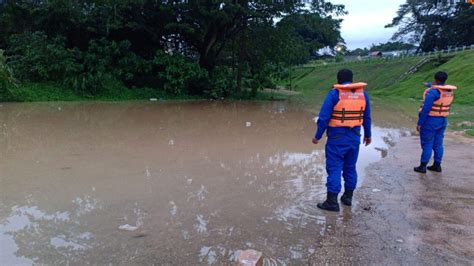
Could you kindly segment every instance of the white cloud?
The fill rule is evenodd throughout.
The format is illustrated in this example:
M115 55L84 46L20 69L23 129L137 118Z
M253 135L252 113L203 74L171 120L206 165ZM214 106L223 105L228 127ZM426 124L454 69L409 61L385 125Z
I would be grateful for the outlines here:
M372 43L377 44L381 42L389 41L396 28L384 28L385 25L389 24L394 16L395 16L399 6L405 2L404 0L387 0L383 1L365 0L334 0L333 3L338 4L344 4L349 14L342 17L344 20L341 26L341 33L349 49L361 48L370 46Z

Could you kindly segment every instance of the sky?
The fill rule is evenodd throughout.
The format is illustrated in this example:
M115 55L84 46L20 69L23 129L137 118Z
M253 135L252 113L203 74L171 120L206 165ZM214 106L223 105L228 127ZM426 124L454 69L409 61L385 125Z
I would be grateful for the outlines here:
M346 9L349 13L341 18L344 19L341 26L341 32L348 48L351 50L358 48L370 47L373 44L383 43L389 41L396 28L384 28L385 25L390 23L395 16L399 6L405 2L405 0L331 0L331 3L338 4L344 4Z

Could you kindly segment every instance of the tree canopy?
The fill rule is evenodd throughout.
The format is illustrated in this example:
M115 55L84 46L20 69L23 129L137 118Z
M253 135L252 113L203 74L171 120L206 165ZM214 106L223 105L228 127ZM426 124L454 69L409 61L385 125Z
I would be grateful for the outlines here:
M265 73L271 66L303 63L311 58L314 50L327 46L332 47L342 40L340 33L340 21L332 15L345 13L343 5L336 5L324 0L313 0L310 7L305 5L306 1L251 1L245 0L197 1L117 0L7 0L0 3L0 49L6 50L7 62L20 80L37 82L52 81L84 93L98 94L110 83L119 82L130 88L149 87L163 89L175 93L208 94L216 97L239 91L244 87L264 87Z
M396 40L407 40L413 43L418 44L420 49L424 51L430 51L444 49L451 46L457 46L470 45L474 43L474 7L465 1L427 0L408 0L400 6L397 15L387 27L399 27L391 39Z

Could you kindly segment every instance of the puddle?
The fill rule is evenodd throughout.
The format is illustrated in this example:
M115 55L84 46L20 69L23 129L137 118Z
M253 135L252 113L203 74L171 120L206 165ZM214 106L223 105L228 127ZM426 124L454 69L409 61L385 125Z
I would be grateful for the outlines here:
M0 197L0 261L4 264L61 264L90 262L96 264L170 264L222 264L233 260L239 250L250 248L263 252L269 264L289 263L303 260L318 250L318 239L343 227L346 220L352 217L349 209L340 214L328 215L316 208L316 202L325 196L324 143L317 146L310 144L315 127L313 114L284 103L214 103L210 102L170 103L86 103L4 104L0 118ZM398 138L411 134L407 129L373 127L373 145L362 148L358 166L361 180L367 165L385 157ZM124 225L133 226L134 230L119 230Z

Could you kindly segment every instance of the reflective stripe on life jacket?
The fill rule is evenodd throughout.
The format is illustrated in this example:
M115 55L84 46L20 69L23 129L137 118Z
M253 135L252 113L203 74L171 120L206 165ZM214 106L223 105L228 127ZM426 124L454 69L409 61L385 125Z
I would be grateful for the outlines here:
M364 88L368 85L365 83L353 83L343 85L339 84L335 84L333 87L339 91L339 101L335 106L333 110L329 124L329 126L334 127L351 127L361 126L363 123L364 114L366 105L366 101L364 93Z
M437 89L440 93L440 98L434 102L430 111L428 115L430 116L441 117L446 117L449 115L452 102L453 102L454 96L454 90L458 88L457 87L450 85L433 85L432 87L427 89L424 91L423 100L425 100L426 96L426 95L430 89ZM421 113L421 110L423 106L421 106L420 111Z

